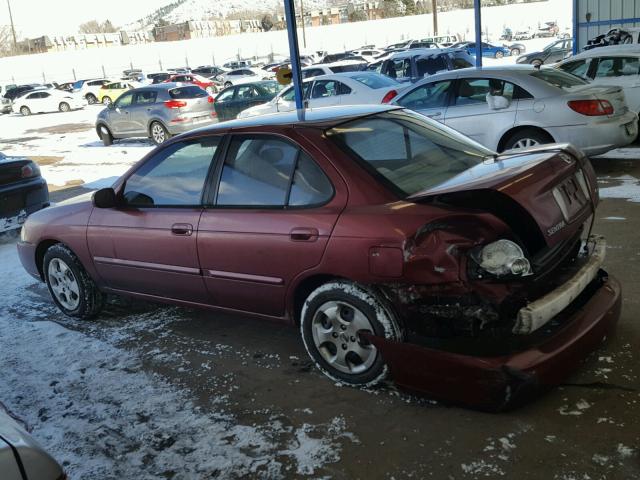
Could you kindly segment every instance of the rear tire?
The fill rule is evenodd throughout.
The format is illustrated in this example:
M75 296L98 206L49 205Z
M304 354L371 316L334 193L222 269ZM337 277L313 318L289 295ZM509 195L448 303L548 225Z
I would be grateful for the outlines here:
M69 104L65 102L61 102L59 105L59 111L62 112L67 112L71 109Z
M500 51L498 51L495 53L495 57L496 59L500 59L504 57L504 53Z
M511 50L511 55L514 56L520 55L520 50L517 48L515 48Z
M367 331L379 337L398 341L402 340L402 334L392 310L377 293L359 284L346 281L335 281L324 284L313 291L306 299L302 310L300 326L302 338L307 352L318 368L327 376L333 380L355 386L371 386L383 381L389 370L377 349L358 333Z
M530 64L537 67L541 66L543 63L544 62L540 59L535 59L531 61Z
M166 142L170 137L170 135L166 128L159 122L155 121L151 123L149 130L151 139L156 145L160 145Z
M102 125L101 125L99 126L98 127L98 133L105 147L106 146L111 146L113 143L113 136L110 131L106 126Z
M106 106L110 105L112 102L111 98L108 96L104 96L102 99L102 104Z
M227 88L232 86L232 83L228 81L224 83L224 88Z
M31 112L29 108L30 107L24 106L20 108L20 112L23 116L27 116L31 115Z
M97 103L97 99L95 95L91 93L90 93L85 96L85 97L88 103L89 104L93 104Z
M542 144L551 143L555 140L550 135L543 131L531 128L527 128L518 131L510 136L505 142L502 151L506 150L515 149L526 148Z
M62 244L55 244L46 251L43 264L43 271L46 283L52 298L57 307L66 315L83 319L89 319L95 317L102 309L104 302L104 297L84 268L78 258L69 248Z

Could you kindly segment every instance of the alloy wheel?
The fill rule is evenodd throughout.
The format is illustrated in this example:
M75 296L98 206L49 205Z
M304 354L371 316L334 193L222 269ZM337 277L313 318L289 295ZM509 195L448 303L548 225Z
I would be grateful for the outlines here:
M80 290L78 282L69 266L63 260L55 258L50 261L48 268L48 279L53 293L60 304L67 310L74 310L79 306L80 300Z
M372 366L377 357L377 351L375 347L358 335L362 332L373 332L374 330L367 316L361 311L349 303L338 301L330 301L321 305L317 310L312 320L311 329L316 349L327 363L338 371L348 374L355 374L364 372Z
M152 127L152 136L155 142L159 144L163 143L166 139L166 134L164 129L161 124L155 123Z
M512 149L515 149L526 148L534 146L539 145L539 141L529 138L523 138L519 140L513 145Z

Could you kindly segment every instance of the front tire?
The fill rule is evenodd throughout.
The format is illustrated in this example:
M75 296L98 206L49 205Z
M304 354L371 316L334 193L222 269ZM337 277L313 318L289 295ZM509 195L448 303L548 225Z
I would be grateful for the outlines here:
M113 140L114 140L113 136L109 129L105 126L101 124L98 128L98 133L105 147L106 146L110 146L113 144Z
M169 139L170 135L166 128L160 122L154 121L150 126L150 135L153 142L157 145L161 145Z
M227 88L232 86L232 83L229 81L228 81L224 83L224 88Z
M388 369L376 348L359 334L365 332L391 340L401 340L402 336L398 323L391 309L378 294L359 284L346 281L333 281L320 286L309 295L303 306L300 325L303 342L309 355L319 369L332 380L355 386L372 386L383 380L388 373Z
M540 67L543 63L543 61L539 59L535 59L531 61L531 65L532 65L536 67Z
M84 268L75 254L67 247L62 244L55 244L47 250L44 257L43 270L47 286L54 302L63 313L69 316L84 319L94 318L101 310L104 302L104 297Z
M62 112L66 112L70 111L70 106L69 104L65 102L61 102L59 105L59 111Z
M504 150L527 148L542 144L551 143L553 142L553 138L545 132L540 130L530 128L526 128L518 131L509 137L504 144Z
M106 106L110 105L112 102L111 98L108 96L104 96L102 99L102 104Z
M520 49L516 48L515 48L511 50L511 54L512 56L516 56L520 55Z
M500 51L498 51L495 53L495 57L496 59L500 59L504 57L504 53Z
M89 104L93 104L97 103L98 100L97 100L96 96L91 93L90 93L85 96L85 97L88 103Z
M24 106L20 108L20 112L23 116L27 116L31 115L31 112L29 108L30 107Z

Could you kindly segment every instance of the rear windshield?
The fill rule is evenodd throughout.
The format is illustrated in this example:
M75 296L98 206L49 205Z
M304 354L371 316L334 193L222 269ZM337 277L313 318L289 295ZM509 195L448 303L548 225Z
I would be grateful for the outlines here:
M364 167L401 197L404 198L441 184L480 163L493 152L470 140L450 128L429 123L420 115L407 110L397 110L383 113L347 122L327 131L327 136L362 163Z
M530 73L530 75L545 82L558 88L565 89L580 85L587 85L586 81L578 77L565 72L553 69L539 69Z
M383 88L387 87L391 87L396 85L399 83L394 80L385 76L372 74L360 74L351 76L352 79L357 81L373 89Z
M329 67L332 72L337 73L349 72L362 70L362 65L357 63L352 63L354 64L348 64L336 66Z
M190 85L192 86L187 86L175 88L169 91L169 95L174 99L181 99L198 98L207 96L208 94L206 91L199 87L194 85Z

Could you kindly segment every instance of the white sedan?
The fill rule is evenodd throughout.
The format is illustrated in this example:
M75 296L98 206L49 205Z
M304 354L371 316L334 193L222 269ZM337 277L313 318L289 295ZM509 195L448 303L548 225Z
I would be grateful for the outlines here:
M626 44L596 48L585 51L556 64L555 68L580 77L594 85L603 86L622 86L630 110L634 112L640 112L640 44Z
M75 109L79 109L87 105L87 101L80 96L69 92L53 89L37 90L28 92L15 100L13 106L13 111L18 111L25 116L35 113L56 112L54 111L66 112Z
M236 85L271 79L273 75L260 69L246 67L230 71L220 75L216 79L223 83L225 89L233 85Z
M339 74L323 75L303 81L304 102L307 108L316 108L339 105L381 104L390 102L401 90L403 86L394 80L380 74L372 72L357 71ZM251 107L239 113L238 118L243 118L271 113L291 111L296 110L293 85L281 91L271 102Z

